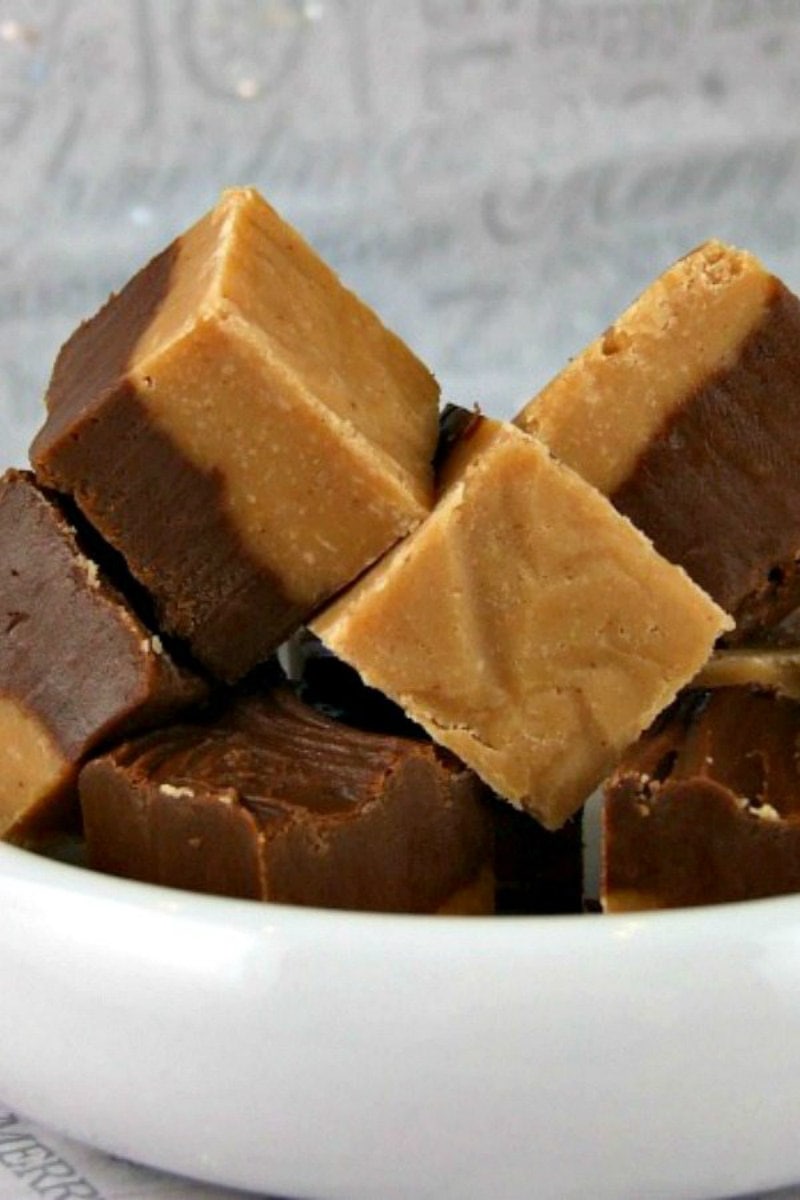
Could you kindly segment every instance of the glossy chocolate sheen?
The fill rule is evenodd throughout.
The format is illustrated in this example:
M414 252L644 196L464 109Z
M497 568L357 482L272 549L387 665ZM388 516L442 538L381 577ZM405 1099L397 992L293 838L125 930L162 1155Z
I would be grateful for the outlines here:
M797 566L800 544L800 447L800 301L776 280L774 296L761 322L746 339L733 365L717 374L687 400L643 453L631 477L610 497L615 506L647 534L663 557L681 565L737 622L737 630L727 641L737 641L773 624L800 602L800 578Z
M111 545L124 547L128 569L145 588L164 599L157 606L159 624L170 633L178 631L190 643L194 656L223 680L236 680L254 663L266 658L303 616L284 594L280 582L251 557L224 507L219 479L196 468L152 421L126 373L137 342L154 318L169 291L180 240L145 267L121 292L68 340L58 357L47 394L48 420L32 444L31 459L42 482L68 493ZM255 610L261 615L258 624L247 618Z
M732 901L800 891L800 769L796 755L800 730L800 704L753 688L741 687L687 695L628 755L607 788L604 812L604 893L611 898L620 893L647 897L646 907L670 907Z
M79 782L91 865L111 873L211 893L329 907L432 912L453 892L473 880L490 858L491 837L482 784L450 756L425 743L355 730L310 709L285 688L266 695L241 697L214 720L171 727L121 746L84 768Z
M205 697L208 688L197 676L177 666L95 561L87 557L75 528L56 497L40 490L28 472L8 471L0 482L0 696L38 722L64 760L63 789L73 784L79 761L91 747L114 735L120 737L159 722Z

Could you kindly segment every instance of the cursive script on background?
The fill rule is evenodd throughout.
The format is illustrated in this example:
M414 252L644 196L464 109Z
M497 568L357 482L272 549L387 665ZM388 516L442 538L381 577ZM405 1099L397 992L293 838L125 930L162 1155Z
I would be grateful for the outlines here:
M613 317L654 274L703 238L715 235L749 246L800 287L798 116L800 85L800 5L791 0L444 0L171 0L124 0L104 6L89 0L0 0L0 433L8 458L20 460L40 416L41 395L59 342L145 259L201 213L228 183L255 183L437 371L449 398L508 414Z

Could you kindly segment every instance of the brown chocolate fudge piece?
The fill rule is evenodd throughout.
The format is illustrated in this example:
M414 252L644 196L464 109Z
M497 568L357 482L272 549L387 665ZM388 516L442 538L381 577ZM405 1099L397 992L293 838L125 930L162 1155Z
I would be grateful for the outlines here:
M540 437L556 455L610 497L615 506L645 532L663 556L681 565L736 621L737 642L773 624L800 601L800 302L750 254L711 240L675 264L650 286L629 309L517 415L517 424Z
M601 897L605 910L612 912L708 904L770 896L800 890L800 766L798 762L800 703L755 688L733 687L710 692L688 692L640 743L631 750L607 786L603 814L603 853Z
M233 681L270 653L304 618L421 520L431 503L431 461L437 434L438 387L429 372L251 188L226 191L215 209L162 253L69 340L59 354L48 391L48 417L30 452L41 481L70 495L155 599L163 628L187 641L195 657L223 679Z
M176 666L160 639L147 628L95 561L86 555L72 524L55 497L38 488L30 474L11 470L0 481L0 777L0 837L25 842L62 817L76 801L75 786L79 764L89 750L103 740L154 724L206 696L207 686L190 672Z
M312 630L340 657L355 667L366 683L386 693L436 741L455 752L504 798L530 811L551 829L563 824L615 764L624 750L697 672L729 620L681 569L663 560L644 537L598 491L553 458L539 441L501 422L473 416L444 463L438 504L425 522L313 621Z
M285 688L266 694L241 697L214 719L172 726L117 747L88 764L81 773L80 788L90 865L110 873L203 892L324 907L417 912L492 911L491 828L482 785L468 769L429 743L356 730L313 710Z

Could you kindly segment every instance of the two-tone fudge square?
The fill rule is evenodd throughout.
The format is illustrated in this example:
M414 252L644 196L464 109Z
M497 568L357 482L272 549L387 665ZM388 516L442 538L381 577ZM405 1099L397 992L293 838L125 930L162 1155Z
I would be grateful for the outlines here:
M515 417L521 428L540 437L554 453L600 490L649 537L662 555L681 566L736 620L736 641L770 627L800 601L800 301L750 254L711 240L673 265L644 292L610 329L580 354Z
M302 620L420 521L431 502L431 460L437 436L438 387L428 371L254 190L236 188L224 193L218 206L139 273L66 343L58 357L48 391L48 417L30 452L37 475L45 484L72 496L86 517L126 559L129 569L154 597L162 627L185 640L198 660L223 679L234 680L267 656Z
M555 829L576 811L625 750L696 673L731 620L681 570L658 555L644 536L577 474L554 459L540 441L497 421L474 416L456 439L443 467L439 500L427 520L313 621L312 630L340 657L355 667L366 683L387 694L436 741L452 750L504 797Z

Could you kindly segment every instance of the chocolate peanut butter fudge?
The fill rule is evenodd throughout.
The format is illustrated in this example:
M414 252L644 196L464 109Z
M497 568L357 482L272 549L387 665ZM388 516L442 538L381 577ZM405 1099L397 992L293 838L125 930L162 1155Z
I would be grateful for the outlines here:
M214 894L338 908L418 912L491 912L493 907L492 844L489 814L483 802L485 790L471 771L430 743L356 730L313 710L286 689L239 698L213 719L174 726L123 744L85 766L79 781L90 865L113 874Z
M682 566L736 621L736 641L773 624L800 602L800 302L750 254L711 240L675 264L650 286L603 336L594 342L516 416L516 424L541 438L555 454L600 490L651 539L659 553Z
M29 474L11 470L0 479L0 793L0 836L20 843L33 839L77 805L76 781L80 762L91 748L106 740L162 721L205 696L207 686L190 672L176 666L160 640L139 618L96 561L86 555L73 524L55 497L38 488Z
M32 445L31 459L42 483L69 494L155 599L162 627L187 641L196 658L224 680L233 681L266 656L312 611L420 521L431 504L431 457L437 436L438 386L425 368L336 277L254 190L225 191L217 207L139 273L66 343L59 355L49 387L47 421Z
M607 787L603 816L603 860L601 896L605 910L612 912L718 903L800 891L800 772L797 749L800 732L800 704L755 688L733 687L711 692L688 692L627 755Z
M578 475L555 460L539 441L501 422L473 416L443 463L439 500L428 519L312 622L313 631L340 657L355 667L366 683L386 693L435 740L453 751L503 797L530 811L551 829L563 824L632 743L705 662L718 635L730 627L730 620L682 571L659 556L644 536Z

